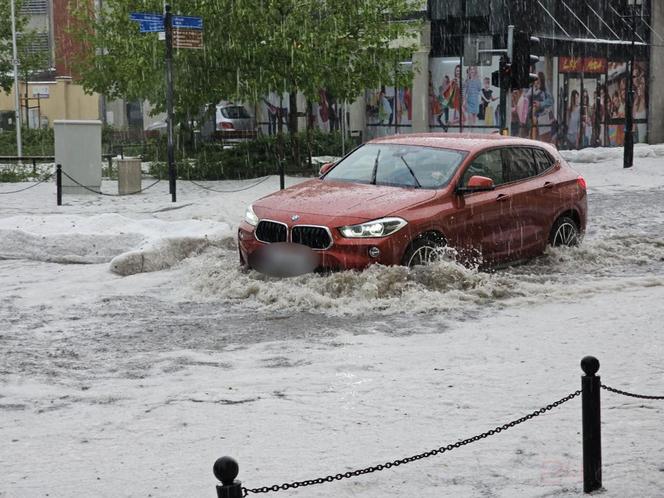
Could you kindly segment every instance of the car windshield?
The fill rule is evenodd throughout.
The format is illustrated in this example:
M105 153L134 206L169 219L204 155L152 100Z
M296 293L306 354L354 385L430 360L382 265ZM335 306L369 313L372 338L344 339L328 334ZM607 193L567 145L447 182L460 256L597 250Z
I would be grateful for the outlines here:
M449 149L404 145L369 144L358 148L341 161L325 175L324 180L330 180L393 186L420 188L439 188L445 186L450 180L465 156L465 152Z
M224 118L229 119L245 119L250 118L249 114L244 107L240 106L233 106L229 107L221 108L221 113Z

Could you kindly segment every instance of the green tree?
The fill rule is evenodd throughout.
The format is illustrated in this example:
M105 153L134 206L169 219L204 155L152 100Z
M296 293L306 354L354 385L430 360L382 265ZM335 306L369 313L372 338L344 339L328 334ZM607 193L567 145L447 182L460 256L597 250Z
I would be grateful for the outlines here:
M411 52L407 46L396 47L395 40L409 38L414 22L404 20L421 2L413 0L202 0L177 0L172 2L174 14L203 16L205 50L175 50L175 108L181 122L187 115L196 115L205 106L223 99L257 101L270 91L291 93L291 103L298 91L311 100L317 100L319 89L326 88L340 99L353 98L367 88L394 81L394 69L397 61L409 58ZM92 16L88 0L78 0L73 11L78 21L73 24L73 33L90 47L87 57L81 58L77 68L86 91L104 93L111 98L146 99L162 112L165 99L164 76L164 43L154 34L139 34L138 24L128 20L131 12L161 12L162 0L104 0L104 11ZM291 120L291 130L295 131L296 120ZM409 75L404 72L400 77L404 81Z
M14 82L13 77L13 64L12 29L10 12L11 12L10 0L0 0L0 10L3 14L0 18L0 88L7 93L10 92ZM20 14L20 8L21 0L16 0L16 26L17 32L21 32L27 21L26 17Z

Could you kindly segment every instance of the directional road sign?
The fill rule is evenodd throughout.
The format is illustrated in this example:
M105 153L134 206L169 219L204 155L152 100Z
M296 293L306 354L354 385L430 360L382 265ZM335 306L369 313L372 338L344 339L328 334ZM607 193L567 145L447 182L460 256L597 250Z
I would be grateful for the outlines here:
M183 16L173 16L172 21L173 28L178 29L182 28L186 29L203 30L203 20L201 17Z
M140 32L143 33L157 32L161 32L165 30L164 25L164 19L161 14L139 13L130 13L130 19L139 23Z
M173 48L203 49L203 33L201 30L193 29L173 29Z
M159 22L163 22L163 14L141 13L131 13L129 18L133 21L142 21Z

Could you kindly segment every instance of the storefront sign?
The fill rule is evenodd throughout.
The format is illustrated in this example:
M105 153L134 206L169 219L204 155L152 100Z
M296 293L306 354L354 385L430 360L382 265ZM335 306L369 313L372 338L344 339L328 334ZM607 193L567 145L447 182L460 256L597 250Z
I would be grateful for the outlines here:
M591 74L605 74L607 67L607 60L603 58L589 57L584 58L578 57L559 57L559 72L564 73L579 73L581 72Z

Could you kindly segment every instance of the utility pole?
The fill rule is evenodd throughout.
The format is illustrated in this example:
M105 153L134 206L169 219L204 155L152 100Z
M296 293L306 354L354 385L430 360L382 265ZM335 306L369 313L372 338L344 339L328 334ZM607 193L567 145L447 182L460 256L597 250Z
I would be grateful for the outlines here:
M638 0L632 0L628 3L632 8L632 29L631 52L630 68L626 88L626 95L625 99L626 103L625 118L624 147L624 168L629 168L633 166L634 139L633 124L634 91L633 84L635 57L636 20L636 8Z
M15 123L17 147L17 151L19 158L22 157L21 119L19 90L18 73L19 60L18 62L17 38L16 29L15 8L15 4L14 0L10 0L11 10L12 39L13 51L13 61L14 82L15 104Z
M167 133L168 137L167 154L169 177L169 191L172 198L172 202L176 202L176 169L174 157L174 123L173 100L173 34L171 6L166 3L164 17L165 41L166 91L167 123Z

